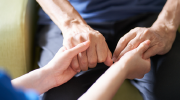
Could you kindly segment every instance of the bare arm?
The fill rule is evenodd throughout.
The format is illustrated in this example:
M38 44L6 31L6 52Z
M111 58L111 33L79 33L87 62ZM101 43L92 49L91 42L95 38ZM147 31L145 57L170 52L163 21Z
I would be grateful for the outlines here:
M92 68L96 67L97 62L102 63L100 62L104 62L107 66L109 66L113 63L111 59L112 55L108 47L104 37L102 34L97 31L92 29L84 20L71 4L70 4L68 0L37 0L37 1L41 6L43 9L50 17L53 21L61 30L63 34L64 39L63 41L63 45L68 49L69 49L77 45L78 44L88 40L90 41L90 47L85 51L81 53L74 57L72 62L71 65L71 66L75 71L80 72L81 70L85 71L88 70L88 67Z
M22 76L11 81L13 86L16 87L18 87L26 89L33 89L37 91L37 92L41 94L45 92L54 87L61 85L71 79L77 72L75 71L70 67L69 66L71 62L73 57L79 53L85 50L89 47L89 41L82 43L71 49L67 50L63 47L58 51L53 59L45 66L43 68L37 69L26 74Z
M59 28L65 33L66 33L66 28L72 27L72 24L82 24L86 25L86 22L84 20L74 8L69 2L68 0L36 0L41 6L43 9L50 17L56 25L58 25Z
M180 0L167 0L167 1L163 9L159 15L158 18L153 25L156 26L156 25L160 26L166 30L170 32L173 31L174 33L174 31L176 32L180 24Z

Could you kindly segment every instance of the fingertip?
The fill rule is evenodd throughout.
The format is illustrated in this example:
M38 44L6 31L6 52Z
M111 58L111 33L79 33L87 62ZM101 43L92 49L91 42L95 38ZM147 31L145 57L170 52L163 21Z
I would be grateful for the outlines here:
M90 43L90 41L88 40L82 43L85 45L89 45Z
M137 48L141 55L142 54L147 50L148 50L148 49L150 45L150 40L147 40L143 42L137 47L139 48Z
M107 66L111 66L113 63L113 59L112 61L113 57L112 59L112 54L110 50L108 48L108 54L105 62L104 62Z
M117 61L118 55L114 52L112 57L112 61L115 62Z
M75 71L79 73L81 70L79 69Z
M150 40L146 40L139 45L143 45L139 47L142 47L140 48L146 47L147 49L150 45Z
M146 40L145 43L148 47L150 44L150 40Z
M112 59L109 59L105 61L104 64L108 66L111 66L113 63Z
M112 59L113 63L114 62L116 61L116 57L113 56Z

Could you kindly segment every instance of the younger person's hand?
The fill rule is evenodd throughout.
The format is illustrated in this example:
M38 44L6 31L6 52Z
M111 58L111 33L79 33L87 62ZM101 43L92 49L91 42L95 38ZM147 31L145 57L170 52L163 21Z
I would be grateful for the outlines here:
M89 46L90 42L88 41L85 42L81 43L76 46L72 48L67 50L65 47L60 48L60 49L56 54L54 58L46 65L46 69L47 67L49 72L51 75L49 76L53 76L53 77L52 81L53 79L56 83L54 84L56 85L55 87L60 85L66 82L72 78L77 72L72 69L72 67L70 67L71 62L74 56L78 56L76 55L86 50Z
M143 55L146 50L148 49L150 42L149 40L143 42L136 48L135 49L128 52L121 57L120 60L115 63L99 78L79 99L80 100L111 100L119 88L122 84L125 79L128 78L128 79L141 78L150 70L150 59L143 59ZM102 91L99 91L100 90Z
M115 63L112 67L115 65L116 67L116 64L122 65L123 63L123 68L125 69L126 73L126 78L130 79L139 78L143 78L144 75L150 71L150 59L144 59L143 56L146 50L149 48L150 42L151 41L147 40L143 42L138 46L138 47L126 53L121 57L119 61Z

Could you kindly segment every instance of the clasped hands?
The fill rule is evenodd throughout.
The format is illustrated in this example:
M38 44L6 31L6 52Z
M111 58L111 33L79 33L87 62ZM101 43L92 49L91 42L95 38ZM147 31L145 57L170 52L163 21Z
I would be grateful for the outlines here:
M131 79L138 78L142 78L146 73L150 71L150 57L157 54L164 54L168 52L171 48L172 45L175 38L175 35L168 35L171 34L175 34L173 33L167 33L159 28L159 29L151 27L149 28L137 28L133 29L122 37L119 41L112 57L112 55L106 43L104 38L101 33L92 29L88 26L84 27L79 27L80 31L72 31L68 34L64 35L64 46L60 49L52 60L47 64L49 72L52 72L53 78L56 83L57 84L54 86L58 86L66 82L72 78L77 73L82 70L84 71L88 69L88 67L93 68L95 67L97 63L103 62L108 66L112 66L110 65L116 66L120 66L117 68L125 68L126 70L126 78ZM114 64L113 65L113 60L116 63ZM75 29L78 29L78 27L75 27Z
M89 68L93 68L95 67L97 63L101 63L104 62L107 66L111 66L113 64L113 60L115 62L119 60L125 53L138 47L142 42L146 40L150 40L151 42L149 48L145 51L143 55L143 59L148 59L152 56L156 55L157 54L161 55L166 53L170 50L175 38L175 34L167 32L164 28L158 27L157 26L148 28L140 28L140 27L133 29L123 36L119 41L112 57L112 53L110 51L102 34L88 26L89 25L74 25L72 28L67 31L66 30L66 34L64 34L64 39L63 44L66 48L70 49L78 44L88 40L90 41L90 45L89 48L76 56L73 59L70 66L77 72L84 71L88 70L88 66Z

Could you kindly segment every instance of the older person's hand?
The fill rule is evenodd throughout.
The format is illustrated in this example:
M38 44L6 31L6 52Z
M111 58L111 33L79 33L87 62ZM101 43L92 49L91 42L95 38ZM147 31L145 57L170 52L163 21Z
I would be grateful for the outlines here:
M145 52L144 57L146 59L157 54L160 55L162 55L166 53L170 50L175 39L176 33L176 31L170 31L164 26L159 25L155 25L149 28L144 28L138 27L134 29L133 29L122 37L119 41L113 55L113 60L116 61L122 57L125 53L131 50L136 48L140 43L146 40L150 40L151 42L149 49Z
M112 55L108 47L104 37L101 33L91 28L89 25L85 24L79 24L73 23L73 25L69 28L68 28L62 32L66 33L62 35L64 36L63 46L69 49L85 41L89 40L90 42L90 46L87 50L83 52L78 54L78 55L74 57L72 63L71 62L71 67L76 71L78 72L82 70L84 71L88 70L88 66L89 68L93 68L95 67L97 63L101 63L103 62L108 66L112 65L113 61L111 59Z

